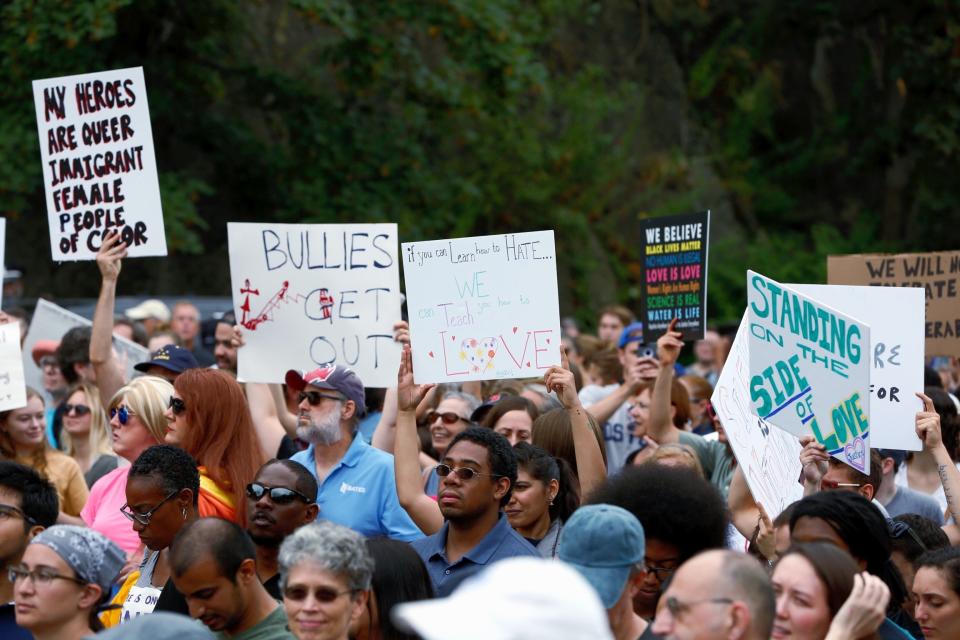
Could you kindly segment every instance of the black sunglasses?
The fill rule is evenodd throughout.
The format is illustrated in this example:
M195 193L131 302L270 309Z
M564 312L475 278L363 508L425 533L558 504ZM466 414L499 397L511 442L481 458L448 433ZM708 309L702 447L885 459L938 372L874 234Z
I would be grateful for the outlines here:
M171 396L169 400L168 406L172 411L174 415L179 415L183 413L186 409L186 405L182 399Z
M897 539L901 538L905 535L909 536L919 547L924 552L928 551L928 547L920 538L911 526L905 522L897 520L889 520L888 525L891 537Z
M425 417L429 424L433 424L436 420L439 417L444 424L452 425L461 420L468 422L470 421L454 412L443 412L441 413L434 410L430 410Z
M69 414L74 411L77 416L83 416L88 414L91 412L91 408L89 406L82 404L75 404L65 403L63 406L64 414Z
M504 477L497 474L489 474L480 472L468 467L460 468L453 468L446 464L438 464L435 468L436 472L439 477L446 477L452 474L464 481L468 481L478 476L485 476L493 478Z
M329 603L333 602L343 595L356 593L357 591L352 589L340 591L327 587L318 587L313 590L314 597L318 602L325 603ZM299 602L307 598L311 592L310 587L296 585L289 586L284 590L283 595L286 600Z
M298 404L304 402L302 401L307 400L311 406L317 406L321 404L324 399L326 399L343 402L347 399L342 397L333 395L325 394L315 391L306 391L308 392L301 391L298 395Z
M246 486L246 492L248 497L254 500L259 500L266 494L268 494L272 502L279 505L284 505L292 502L298 498L307 504L312 504L314 500L295 490L283 487L270 487L257 483L251 483Z

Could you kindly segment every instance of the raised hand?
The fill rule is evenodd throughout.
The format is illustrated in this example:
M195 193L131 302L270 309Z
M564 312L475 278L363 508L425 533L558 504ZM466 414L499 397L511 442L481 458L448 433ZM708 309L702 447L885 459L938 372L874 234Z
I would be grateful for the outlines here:
M673 318L670 323L666 331L657 341L657 349L658 357L661 367L673 366L676 362L683 347L682 333L675 330L677 318Z
M942 445L942 434L941 430L940 417L935 408L932 399L926 395L919 392L915 395L922 400L924 406L923 411L917 412L915 420L915 427L917 435L922 441L925 448L930 450L938 448Z
M399 343L402 345L410 345L410 339L409 324L405 321L401 320L393 325L394 334L393 338L395 342Z
M769 560L773 560L776 554L775 537L775 529L770 518L762 504L757 501L757 506L759 513L758 529L756 537L756 543L763 556Z
M800 439L800 443L803 447L800 453L800 459L803 469L804 480L812 484L819 485L822 478L827 472L829 467L828 463L830 456L827 454L825 446L821 444L812 436L805 436Z
M244 338L241 325L237 324L232 327L231 344L233 348L239 349L245 345L245 338Z
M568 359L564 349L561 345L560 349L561 359L561 365L551 367L544 376L544 383L548 391L552 391L556 393L557 398L563 407L568 410L580 406L579 398L576 389L574 374L570 371Z
M409 344L404 344L398 376L397 392L398 410L413 412L435 384L414 385L414 380L411 350Z
M101 246L96 255L96 261L102 277L103 281L117 281L121 270L121 260L127 256L127 249L126 244L121 241L119 232L112 232L104 234Z

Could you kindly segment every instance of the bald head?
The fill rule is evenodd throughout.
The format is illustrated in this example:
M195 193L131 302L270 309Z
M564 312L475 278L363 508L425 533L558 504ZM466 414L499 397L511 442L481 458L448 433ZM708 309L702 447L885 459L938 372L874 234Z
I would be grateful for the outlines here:
M771 582L759 562L746 554L725 550L713 550L696 555L681 566L675 574L661 602L661 606L654 623L654 632L669 639L682 640L718 640L734 637L762 640L770 638L775 610L775 602Z
M209 517L196 520L183 527L174 539L170 551L170 565L175 576L181 576L203 559L212 559L216 564L221 576L233 581L240 566L246 559L256 560L255 546L247 533L235 523L219 518Z

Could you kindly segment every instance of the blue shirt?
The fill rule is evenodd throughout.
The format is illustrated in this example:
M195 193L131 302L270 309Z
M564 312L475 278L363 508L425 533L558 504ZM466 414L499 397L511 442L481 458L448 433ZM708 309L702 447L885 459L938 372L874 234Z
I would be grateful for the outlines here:
M319 517L348 527L367 537L385 536L409 542L422 538L423 534L399 503L397 494L392 456L367 444L362 437L356 436L344 456L333 468L323 482L319 482L317 501L320 508ZM316 477L315 445L311 444L306 450L293 455L290 459L304 466Z
M424 562L438 597L447 597L466 579L480 572L487 566L495 562L514 557L541 557L538 551L510 526L506 517L501 512L497 523L477 545L456 562L452 564L447 561L445 549L449 525L446 521L438 533L415 541L411 545Z

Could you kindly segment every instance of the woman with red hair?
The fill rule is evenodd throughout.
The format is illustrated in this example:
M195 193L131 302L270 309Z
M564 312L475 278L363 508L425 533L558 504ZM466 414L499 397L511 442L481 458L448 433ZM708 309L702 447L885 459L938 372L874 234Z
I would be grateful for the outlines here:
M176 378L166 415L169 426L164 441L182 448L198 461L200 474L199 513L201 517L216 516L233 521L243 526L245 522L245 508L244 489L266 459L258 440L242 389L232 377L223 371L211 369L187 369Z

